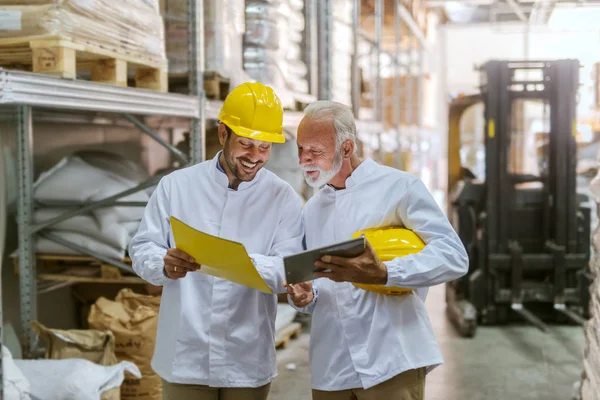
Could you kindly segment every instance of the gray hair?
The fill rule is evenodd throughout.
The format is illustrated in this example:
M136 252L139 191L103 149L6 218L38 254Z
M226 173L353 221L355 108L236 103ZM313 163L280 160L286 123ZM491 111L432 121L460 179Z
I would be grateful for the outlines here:
M309 104L304 111L305 115L315 120L321 120L332 119L333 121L336 133L336 149L340 150L342 145L345 141L350 140L354 143L356 143L356 125L353 113L349 107L337 102L324 100L320 100Z

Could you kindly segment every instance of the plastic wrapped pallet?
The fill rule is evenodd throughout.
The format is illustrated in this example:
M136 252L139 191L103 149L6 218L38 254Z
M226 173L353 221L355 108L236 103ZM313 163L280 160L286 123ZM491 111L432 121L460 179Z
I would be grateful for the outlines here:
M298 92L308 92L307 67L303 60L302 46L305 23L303 11L304 1L300 0L282 0L262 1L247 1L245 13L246 29L244 37L244 68L253 79L275 87Z
M100 0L93 1L83 0L17 0L0 0L0 9L2 17L0 27L0 39L25 39L32 37L39 39L58 37L79 43L100 46L102 49L137 57L141 61L148 61L166 68L166 56L164 42L164 25L158 9L158 0L122 0L118 1Z
M214 72L232 80L231 87L248 79L241 68L242 62L242 38L244 31L244 0L204 0L204 17L205 71ZM171 75L177 75L188 74L188 45L187 0L161 0L161 9L165 19L167 43L167 55L169 62L169 71Z
M596 226L592 236L594 255L590 263L590 272L594 279L590 289L591 298L590 303L590 311L591 317L585 327L584 373L581 388L581 396L582 400L598 400L600 397L600 226ZM593 196L596 202L600 204L600 174L598 174L591 183L590 188Z
M346 0L335 0L332 5L334 18L332 25L332 41L335 45L336 51L331 55L332 70L336 72L332 76L332 99L339 102L350 106L352 100L351 93L351 73L353 44L351 24L352 20L352 1Z

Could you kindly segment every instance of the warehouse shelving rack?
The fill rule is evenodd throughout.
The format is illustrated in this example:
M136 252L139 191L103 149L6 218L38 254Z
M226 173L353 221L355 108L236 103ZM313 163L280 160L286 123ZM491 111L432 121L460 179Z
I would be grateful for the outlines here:
M394 28L394 50L384 50L382 44L384 16L386 12L384 0L374 0L373 16L375 21L375 36L371 37L360 28L362 0L354 0L351 29L354 40L352 70L352 108L359 125L359 135L375 135L379 144L378 155L381 159L382 143L381 138L384 132L384 112L381 56L387 53L393 65L394 85L394 103L393 116L398 158L400 157L401 141L404 128L407 132L406 139L412 142L423 130L423 114L420 106L417 115L409 115L410 125L405 127L401 126L400 115L401 106L411 111L413 103L421 104L423 97L424 56L428 50L427 39L409 12L400 0L393 1ZM360 105L360 86L359 59L367 55L375 56L374 99L374 107L372 115L367 115ZM331 77L332 71L331 58L320 55L321 98L331 99ZM319 27L325 30L320 37L320 43L326 43L327 48L333 48L330 35L327 31L332 29L331 21L335 18L332 12L332 0L319 1L320 14L330 16ZM401 72L418 77L417 98L411 98L412 88L412 80L408 80L407 94L404 104L401 104ZM409 40L417 45L413 48L402 49L400 44L403 24L408 28ZM359 38L370 45L370 54L361 54L359 47ZM395 164L400 166L400 160L396 159ZM331 54L327 49L324 54Z
M83 253L88 254L128 272L133 272L130 266L83 249L74 244L44 232L45 228L74 216L78 215L109 205L120 205L139 206L140 204L122 203L119 199L157 184L160 177L154 177L136 187L102 200L81 206L51 220L35 225L32 219L34 205L33 192L33 164L32 153L33 139L32 108L41 107L45 109L67 109L75 111L92 111L123 114L125 118L132 122L144 133L152 137L183 160L189 159L171 145L163 140L133 115L158 115L190 118L194 125L201 126L202 113L200 96L158 93L144 90L116 87L84 81L68 81L46 76L21 72L0 70L0 105L4 107L10 106L14 112L13 118L16 123L18 179L18 206L17 215L19 231L19 282L21 313L21 327L26 335L23 339L24 353L29 355L33 348L35 338L29 327L29 322L37 317L36 265L33 253L35 236L39 234L53 241ZM202 142L197 142L196 147L196 154L191 157L192 162L199 162L202 152Z
M119 87L78 80L70 81L43 75L0 69L0 116L15 123L17 142L18 190L17 214L19 247L18 251L19 267L19 285L23 354L30 356L35 353L35 337L29 326L30 321L37 318L37 285L34 252L35 235L44 235L48 238L66 246L84 252L132 273L128 265L86 251L71 243L43 232L44 228L73 216L109 205L139 206L143 204L124 203L118 200L125 196L155 185L161 177L154 177L136 187L102 200L81 207L42 224L34 224L32 219L34 206L33 191L33 109L54 110L86 111L118 114L165 147L181 160L192 163L203 161L205 152L204 143L205 105L203 87L204 45L203 39L203 0L189 0L189 95L162 93L140 89ZM182 154L173 146L162 139L136 116L159 116L183 118L190 120L191 149L189 155ZM2 360L0 355L0 399L3 393ZM2 331L0 331L0 344L2 344ZM0 296L0 311L2 305Z

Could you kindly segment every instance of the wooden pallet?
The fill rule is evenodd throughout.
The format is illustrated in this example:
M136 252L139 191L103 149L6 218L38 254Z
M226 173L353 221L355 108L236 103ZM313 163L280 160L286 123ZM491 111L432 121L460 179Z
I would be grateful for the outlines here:
M7 39L0 39L0 66L8 68L31 71L68 79L76 79L77 73L85 70L90 72L90 81L126 87L128 83L128 69L135 70L135 87L166 93L168 89L167 66L149 58L143 59L136 55L123 53L92 43L59 37L30 36L21 38Z
M284 328L277 332L275 336L275 347L284 349L288 347L291 340L298 337L302 329L302 325L297 322L293 322Z
M230 91L230 79L222 77L219 73L215 72L205 72L204 75L204 88L205 94L208 99L225 100Z
M80 283L116 283L139 284L147 284L142 279L136 276L123 275L122 271L116 267L102 262L92 257L84 256L45 254L36 254L37 277L41 280ZM15 274L19 274L19 268L18 257L14 256L13 263L15 270ZM131 261L128 257L119 261L129 265Z
M204 72L203 77L204 81L203 86L206 98L213 100L225 100L231 89L230 84L230 79L222 76L216 72ZM187 74L169 74L169 91L174 93L189 94L189 83Z

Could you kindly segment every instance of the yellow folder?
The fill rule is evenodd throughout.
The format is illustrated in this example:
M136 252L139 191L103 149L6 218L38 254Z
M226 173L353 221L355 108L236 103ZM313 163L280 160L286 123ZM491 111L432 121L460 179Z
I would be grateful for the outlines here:
M213 236L197 230L189 226L171 215L170 221L177 248L192 256L201 267L198 272L221 278L267 293L273 293L255 267L246 250L242 244Z

